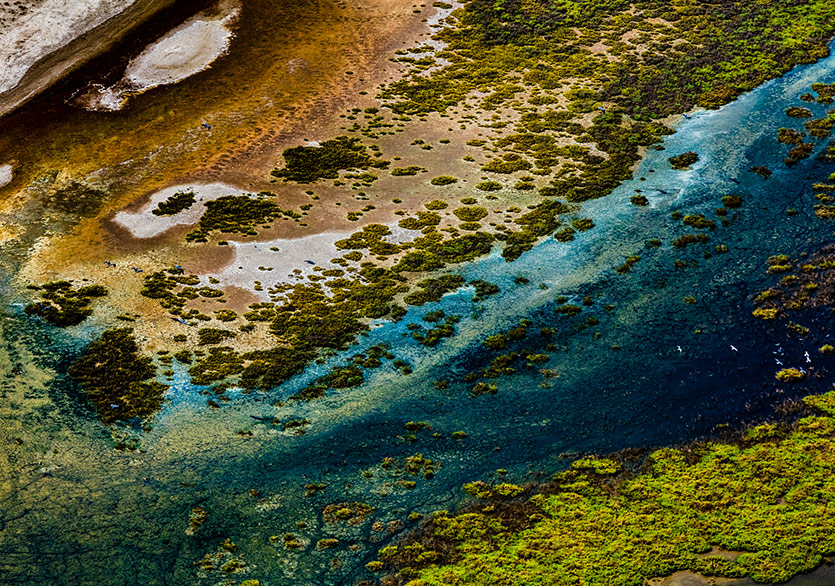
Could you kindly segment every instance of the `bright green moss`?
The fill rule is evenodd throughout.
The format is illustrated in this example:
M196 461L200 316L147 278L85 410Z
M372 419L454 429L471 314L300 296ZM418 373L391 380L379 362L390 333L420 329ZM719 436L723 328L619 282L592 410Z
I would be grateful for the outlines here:
M638 586L650 579L685 570L719 577L750 577L759 582L781 582L818 566L835 548L835 539L830 529L835 519L829 503L835 493L835 465L831 456L835 446L835 392L805 399L807 404L829 416L803 418L791 429L766 424L750 431L741 445L706 443L681 449L664 448L650 455L647 471L631 476L619 474L620 465L612 460L588 458L576 462L569 470L558 474L544 492L500 507L483 505L455 517L443 512L431 516L421 533L390 549L386 557L415 586L473 586L520 583L520 575L526 584L572 585L576 584ZM465 486L465 490L476 497L495 500L500 487L476 481ZM706 554L714 547L742 553L733 560ZM446 553L428 563L418 555L427 549Z

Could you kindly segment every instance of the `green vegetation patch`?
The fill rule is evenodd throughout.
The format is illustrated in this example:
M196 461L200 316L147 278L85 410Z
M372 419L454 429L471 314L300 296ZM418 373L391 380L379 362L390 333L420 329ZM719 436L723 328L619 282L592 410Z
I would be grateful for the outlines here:
M164 216L175 215L191 207L196 201L194 191L182 191L174 194L164 201L160 202L156 208L152 210L152 214L159 216Z
M168 387L154 380L156 369L151 358L141 356L131 328L106 330L98 340L94 341L69 369L70 376L79 382L87 397L94 406L102 422L107 424L139 418L144 419L153 415L161 408Z
M271 222L283 215L297 219L302 216L295 212L282 209L271 199L274 195L266 192L254 197L245 195L237 196L223 196L211 201L205 202L206 210L202 216L196 229L186 235L186 241L192 241L205 242L209 234L216 231L223 233L240 233L246 235L253 236L257 234L255 226Z
M465 279L458 275L445 275L437 278L426 279L417 283L419 290L409 294L404 300L407 304L419 306L429 302L437 302L446 294L459 288L465 283Z
M40 300L27 305L24 310L26 314L36 316L56 326L63 327L78 325L92 315L93 311L89 306L95 298L100 298L107 295L107 291L102 285L86 285L76 289L70 281L58 281L45 284L39 287L35 286L29 288L40 292Z
M835 550L835 536L831 531L835 515L829 504L835 494L835 392L806 399L807 404L827 414L823 417L804 417L791 428L769 424L750 429L740 445L709 442L678 449L664 448L650 455L644 473L620 474L620 465L613 460L588 458L555 475L551 484L539 488L535 496L522 496L523 490L501 489L486 483L469 483L464 490L477 497L493 500L486 508L483 502L457 516L437 511L417 533L402 543L380 552L380 558L400 571L410 586L471 586L521 583L563 585L586 584L638 586L650 579L686 570L704 575L734 578L748 576L759 582L777 583L813 569ZM715 548L741 553L731 560L711 552Z
M336 179L340 170L378 168L386 168L391 163L369 155L366 146L361 143L359 138L341 136L334 139L325 141L318 146L300 146L291 148L284 151L285 167L281 169L274 169L271 173L274 177L301 183L311 183L323 178Z
M477 184L475 187L480 190L489 192L493 191L497 191L502 188L502 184L496 181L486 180L488 181L483 181Z
M442 200L433 200L423 205L430 210L442 210L447 208L449 204Z
M668 159L673 169L680 170L686 170L699 160L699 155L695 152L690 151L670 158Z
M436 226L441 223L441 218L439 214L433 212L421 211L417 211L417 217L409 217L399 221L398 224L401 228L412 230L420 230L432 226Z
M786 109L786 115L793 118L813 118L813 112L807 108L801 107L797 107L793 106Z
M392 176L414 176L420 173L428 171L424 168L419 166L410 166L404 167L392 168L390 172Z
M236 337L235 333L228 330L213 328L201 328L198 332L198 344L203 345L208 345L217 344L228 339Z
M467 222L476 222L484 218L488 215L488 211L482 207L475 206L473 207L460 207L453 210L453 214L461 220Z
M435 177L429 182L433 185L438 186L444 186L453 184L458 182L456 177L445 175L441 176Z

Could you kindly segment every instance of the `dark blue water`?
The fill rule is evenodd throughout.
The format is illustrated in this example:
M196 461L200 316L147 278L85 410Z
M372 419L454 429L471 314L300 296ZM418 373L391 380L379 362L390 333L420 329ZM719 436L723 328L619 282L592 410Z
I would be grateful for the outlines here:
M5 318L3 329L8 359L27 366L4 382L3 420L18 422L24 444L4 447L0 481L0 573L8 584L216 584L223 572L202 573L192 565L231 537L247 567L233 578L258 578L262 584L352 583L376 549L397 536L408 513L455 507L462 500L461 485L469 480L494 478L501 467L513 483L534 480L557 469L577 454L673 444L716 433L716 426L768 419L782 401L825 388L818 378L790 388L776 383L777 360L823 376L833 363L818 352L833 324L827 314L795 317L812 331L805 339L787 338L784 324L755 321L751 296L775 282L766 272L768 255L810 253L832 240L833 226L814 217L812 183L826 179L832 170L813 158L787 169L783 164L786 148L775 142L778 127L801 125L782 114L814 81L835 82L835 58L830 58L761 87L720 111L699 113L681 125L660 151L650 151L634 177L606 199L587 203L578 215L593 218L598 227L565 244L550 239L511 264L496 255L458 270L468 279L482 279L498 284L502 292L474 305L471 288L447 296L439 303L412 309L399 324L381 324L354 348L267 395L240 396L218 411L204 409L204 399L180 371L168 406L149 433L140 436L141 452L115 453L109 432L98 426L54 367L61 346L17 316ZM415 370L405 377L389 365L370 373L364 387L332 392L311 404L275 404L366 346L383 342ZM670 214L712 213L731 192L744 198L742 209L729 212L730 225L709 232L711 244L678 251L669 242L687 231ZM548 354L548 362L529 367L517 362L515 374L481 381L497 385L496 394L472 398L467 374L485 368L498 354L524 350ZM407 325L438 309L461 316L456 336L426 350L408 335ZM358 525L330 524L321 517L325 505L356 500L376 507L369 521ZM385 456L401 460L420 452L442 464L433 480L380 467ZM498 353L485 350L480 341L518 326L528 319L527 334ZM256 418L311 419L306 435L296 436ZM702 157L690 172L672 171L666 158L693 149ZM574 318L554 314L559 295L578 305L587 295L593 302ZM288 551L268 539L291 531L309 544L302 551ZM186 535L190 511L196 505L208 511L208 520L194 536ZM613 269L635 253L643 257L628 274L617 274ZM638 188L651 200L647 208L637 208L628 201ZM322 536L340 539L337 548L319 551L313 546ZM406 421L427 421L433 429L408 435ZM748 170L755 164L772 168L774 175L765 181ZM305 497L305 483L326 484L316 496ZM723 243L728 254L703 255ZM645 244L654 237L664 244L655 250ZM432 385L441 378L450 380L445 390ZM675 270L674 260L684 260L689 268ZM520 275L531 281L523 286L513 282ZM454 431L465 431L466 439L452 439ZM591 316L599 322L578 331ZM398 483L413 479L414 490ZM826 109L812 104L817 116Z

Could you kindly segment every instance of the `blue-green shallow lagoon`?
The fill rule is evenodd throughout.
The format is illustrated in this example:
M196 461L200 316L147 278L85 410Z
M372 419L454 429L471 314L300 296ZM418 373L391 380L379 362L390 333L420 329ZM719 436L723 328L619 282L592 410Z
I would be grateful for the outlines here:
M787 339L784 327L754 320L751 296L777 280L766 275L768 255L811 253L832 240L833 226L814 217L812 183L828 178L831 169L812 158L788 169L782 164L786 149L775 140L779 126L801 126L783 114L813 82L835 82L835 56L766 84L719 111L697 113L665 141L665 151L650 151L632 180L607 198L587 203L579 214L593 219L597 227L566 244L550 239L511 264L496 255L457 270L468 279L483 279L499 285L502 292L474 305L472 288L445 297L441 302L414 309L398 324L379 324L355 347L267 395L237 395L219 410L206 409L205 400L179 371L167 406L149 433L139 436L141 452L115 452L111 432L98 425L74 388L61 374L79 341L31 323L12 305L3 320L0 475L0 580L4 584L212 584L256 578L263 584L350 584L361 578L376 549L402 533L408 513L455 508L464 498L459 486L471 480L496 478L496 469L508 469L507 481L525 483L557 469L577 454L673 444L712 434L717 426L772 418L775 406L793 397L830 387L825 376L833 361L815 352L832 328L828 314L796 318L812 332L804 339ZM389 366L367 373L367 383L308 404L273 405L364 348L383 341L415 370L405 377ZM670 217L672 212L711 214L731 192L743 197L742 209L730 212L731 225L711 231L709 249L724 243L730 252L704 259L705 245L678 251L669 242L688 231ZM485 382L497 384L497 394L471 397L466 374L486 367L496 355L523 349L549 354L549 362ZM439 309L462 316L455 337L426 350L411 338L406 326ZM216 570L207 574L193 565L230 537L246 567L228 577ZM321 516L325 505L357 500L377 508L363 524L327 523ZM432 480L397 473L403 458L421 453L443 465ZM823 375L793 389L776 384L777 360ZM528 319L527 335L500 352L489 352L480 344L484 338L516 327ZM666 158L693 149L702 157L690 172L671 171ZM559 295L578 305L586 295L594 302L576 318L555 315ZM295 436L270 421L310 418L306 435ZM186 533L194 506L208 512L207 520L193 536ZM280 537L292 531L306 546L296 551L285 550ZM613 269L635 253L643 257L627 275ZM408 438L407 421L428 421L433 427ZM628 201L638 188L651 200L647 208L634 207ZM765 165L775 172L767 181L748 171L752 165ZM340 539L335 549L316 550L315 543L324 537ZM305 484L325 484L315 497L305 497ZM697 261L687 269L673 270L674 260ZM575 328L591 316L600 322L579 332ZM379 466L386 456L397 459L388 470ZM432 385L439 378L451 381L443 391ZM655 237L664 243L658 250L645 247ZM550 340L539 335L542 327L555 329ZM452 439L453 431L466 431L466 439ZM826 106L810 106L820 117ZM414 480L414 490L397 482Z

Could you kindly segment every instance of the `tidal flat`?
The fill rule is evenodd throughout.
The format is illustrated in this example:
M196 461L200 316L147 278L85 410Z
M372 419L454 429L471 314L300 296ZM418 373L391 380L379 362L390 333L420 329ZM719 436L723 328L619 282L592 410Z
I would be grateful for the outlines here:
M9 584L440 584L503 583L677 584L725 579L735 583L826 583L831 575L829 480L832 470L831 309L833 153L829 138L835 58L830 55L834 7L812 0L782 7L608 2L559 3L539 9L509 0L501 3L315 2L283 5L242 1L224 53L195 75L130 94L119 111L90 111L73 101L90 83L113 88L142 57L207 13L222 19L223 4L180 5L0 123L8 182L0 187L2 288L0 425L0 574Z

